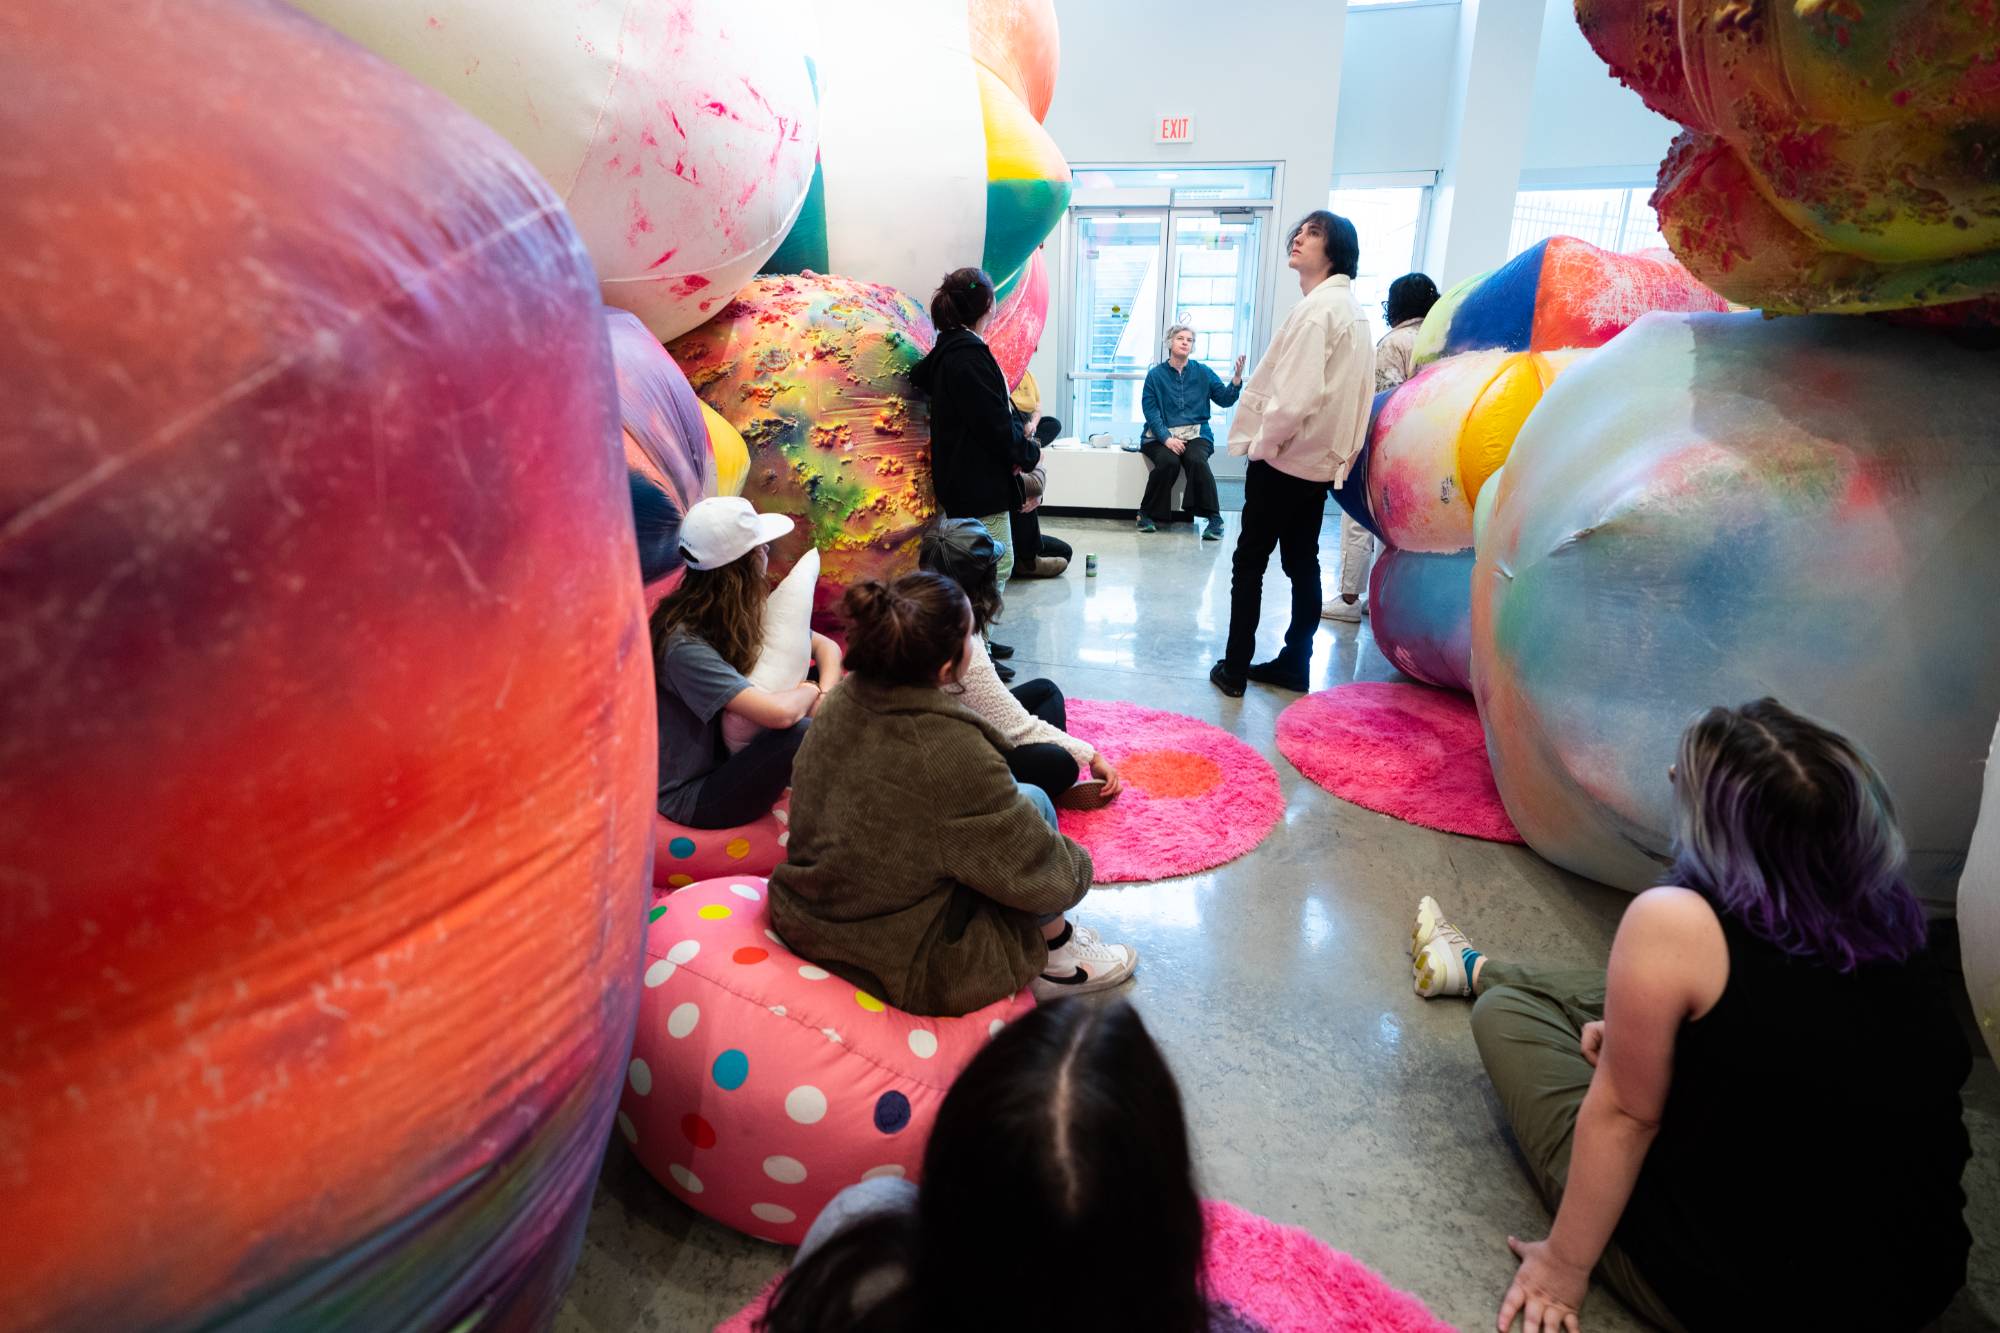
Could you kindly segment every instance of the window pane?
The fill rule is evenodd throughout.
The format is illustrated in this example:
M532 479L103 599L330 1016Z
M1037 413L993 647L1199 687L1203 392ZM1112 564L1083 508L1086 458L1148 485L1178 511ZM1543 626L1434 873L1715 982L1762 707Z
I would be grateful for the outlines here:
M1509 254L1518 254L1545 238L1567 234L1608 250L1630 253L1665 246L1649 201L1650 187L1624 188L1553 189L1517 192Z
M1331 192L1329 205L1333 212L1354 222L1360 247L1360 261L1354 286L1357 300L1369 318L1372 334L1377 341L1387 330L1382 308L1391 281L1412 270L1419 242L1417 229L1427 188L1423 187L1338 189Z
M1189 324L1197 332L1194 355L1225 380L1232 374L1236 349L1249 344L1253 330L1256 269L1260 252L1261 219L1247 215L1218 216L1198 214L1176 218L1174 236L1174 321ZM1217 409L1213 426L1219 438L1227 431L1230 410Z
M1642 250L1666 248L1666 241L1659 227L1656 213L1649 201L1651 192L1648 188L1635 188L1629 191L1625 231L1621 249L1626 253L1634 253Z
M1143 371L1152 365L1159 326L1160 245L1164 221L1158 217L1128 218L1086 216L1079 219L1076 306L1079 370Z

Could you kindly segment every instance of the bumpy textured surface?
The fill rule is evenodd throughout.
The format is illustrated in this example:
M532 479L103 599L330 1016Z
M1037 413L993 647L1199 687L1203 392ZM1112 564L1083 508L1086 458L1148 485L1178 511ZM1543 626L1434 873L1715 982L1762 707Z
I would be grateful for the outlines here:
M1035 1007L1028 991L958 1018L909 1016L789 952L771 927L765 881L747 874L704 881L661 898L651 909L640 1013L616 1125L644 1166L682 1202L725 1225L766 1240L795 1245L834 1193L870 1175L887 1174L917 1179L930 1126L953 1079L1002 1025Z
M1669 842L1671 795L1665 773L1684 725L1703 708L1770 695L1852 736L1876 758L1899 805L1920 893L1949 900L1978 812L1970 784L2000 702L2000 623L1986 605L2000 569L2000 356L1962 349L1940 334L1830 316L1768 321L1751 315L1649 316L1553 385L1522 431L1480 535L1473 587L1473 680L1503 799L1528 842L1558 865L1635 890L1652 882Z
M1980 811L1958 892L1957 911L1964 974L1976 1021L1989 1050L2000 1059L2000 768L1995 767L1994 756L2000 752L2000 731L1996 731L1985 769Z
M637 317L621 310L607 310L606 318L616 375L625 460L632 497L641 575L652 591L682 571L679 534L682 517L694 502L718 494L716 467L700 399L658 341Z
M576 1254L617 1096L637 1000L655 759L644 628L609 349L595 275L560 202L527 163L461 109L280 3L197 0L102 13L60 0L17 0L0 19L0 252L10 256L0 345L0 968L0 1324L41 1330L151 1328L531 1329L546 1326Z
M1959 316L1994 323L2000 276L2000 11L1990 4L1923 0L1802 0L1795 4L1733 0L1577 0L1578 24L1614 73L1656 110L1687 126L1663 163L1653 201L1670 244L1696 275L1735 301L1779 312L1891 310L1985 300Z
M1212 725L1190 717L1124 703L1072 699L1067 706L1068 731L1089 742L1118 767L1126 788L1112 803L1096 811L1059 811L1060 830L1090 851L1098 883L1148 881L1195 873L1241 857L1262 842L1283 815L1283 801L1275 769L1248 744Z
M819 113L805 55L806 9L792 0L626 0L560 4L533 0L301 0L299 6L452 98L499 131L552 183L571 214L597 268L605 303L633 311L664 341L693 328L722 306L778 247L803 208L817 158Z
M759 278L707 325L669 348L700 395L739 431L750 452L750 468L742 492L760 510L791 514L799 525L773 549L772 574L781 577L810 544L821 552L822 572L816 605L821 627L829 627L840 593L855 580L890 577L915 569L917 535L935 512L929 473L928 411L909 383L908 373L935 338L928 320L915 304L886 287L811 274Z

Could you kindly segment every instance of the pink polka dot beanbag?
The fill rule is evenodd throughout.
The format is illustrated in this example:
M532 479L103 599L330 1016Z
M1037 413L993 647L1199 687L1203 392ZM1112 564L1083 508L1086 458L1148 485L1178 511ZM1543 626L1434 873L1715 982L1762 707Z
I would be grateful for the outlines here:
M1028 991L959 1018L909 1016L789 952L771 928L764 879L740 874L707 880L661 897L652 909L638 1028L616 1125L648 1171L691 1207L734 1229L783 1244L796 1244L833 1194L860 1180L884 1174L916 1178L930 1128L950 1083L1000 1026L1034 1007Z
M677 889L705 879L734 874L766 876L784 859L790 796L788 788L768 814L748 824L720 830L695 829L656 815L654 886L661 888Z

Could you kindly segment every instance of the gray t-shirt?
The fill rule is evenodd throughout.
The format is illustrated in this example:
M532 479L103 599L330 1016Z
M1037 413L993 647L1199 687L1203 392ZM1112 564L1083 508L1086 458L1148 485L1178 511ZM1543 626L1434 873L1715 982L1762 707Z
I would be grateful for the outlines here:
M669 635L655 667L659 747L658 811L669 819L685 824L692 818L703 780L726 759L721 722L726 705L751 683L702 638L676 629Z

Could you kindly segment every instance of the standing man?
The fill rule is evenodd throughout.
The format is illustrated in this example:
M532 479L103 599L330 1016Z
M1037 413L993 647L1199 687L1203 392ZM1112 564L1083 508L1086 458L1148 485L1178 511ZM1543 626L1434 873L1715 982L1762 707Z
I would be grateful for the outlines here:
M1154 532L1170 523L1169 505L1173 485L1184 468L1187 476L1186 509L1205 522L1204 540L1220 541L1223 535L1218 493L1208 461L1215 445L1210 425L1210 405L1233 406L1241 393L1244 358L1237 357L1231 381L1226 385L1205 363L1190 360L1196 335L1189 325L1177 324L1168 330L1166 359L1151 369L1144 383L1141 403L1146 424L1140 447L1151 468L1139 509L1137 527L1140 532Z
M1365 317L1354 299L1351 284L1358 267L1358 238L1351 221L1320 209L1303 218L1290 235L1288 266L1298 274L1304 298L1286 318L1245 389L1229 434L1229 453L1248 456L1242 526L1233 560L1230 624L1224 657L1211 669L1211 682L1229 697L1241 697L1249 680L1302 692L1308 688L1312 638L1321 616L1319 533L1328 489L1342 481L1363 443L1373 396L1373 352ZM1266 662L1252 664L1265 573L1274 546L1292 588L1292 612L1283 650Z

